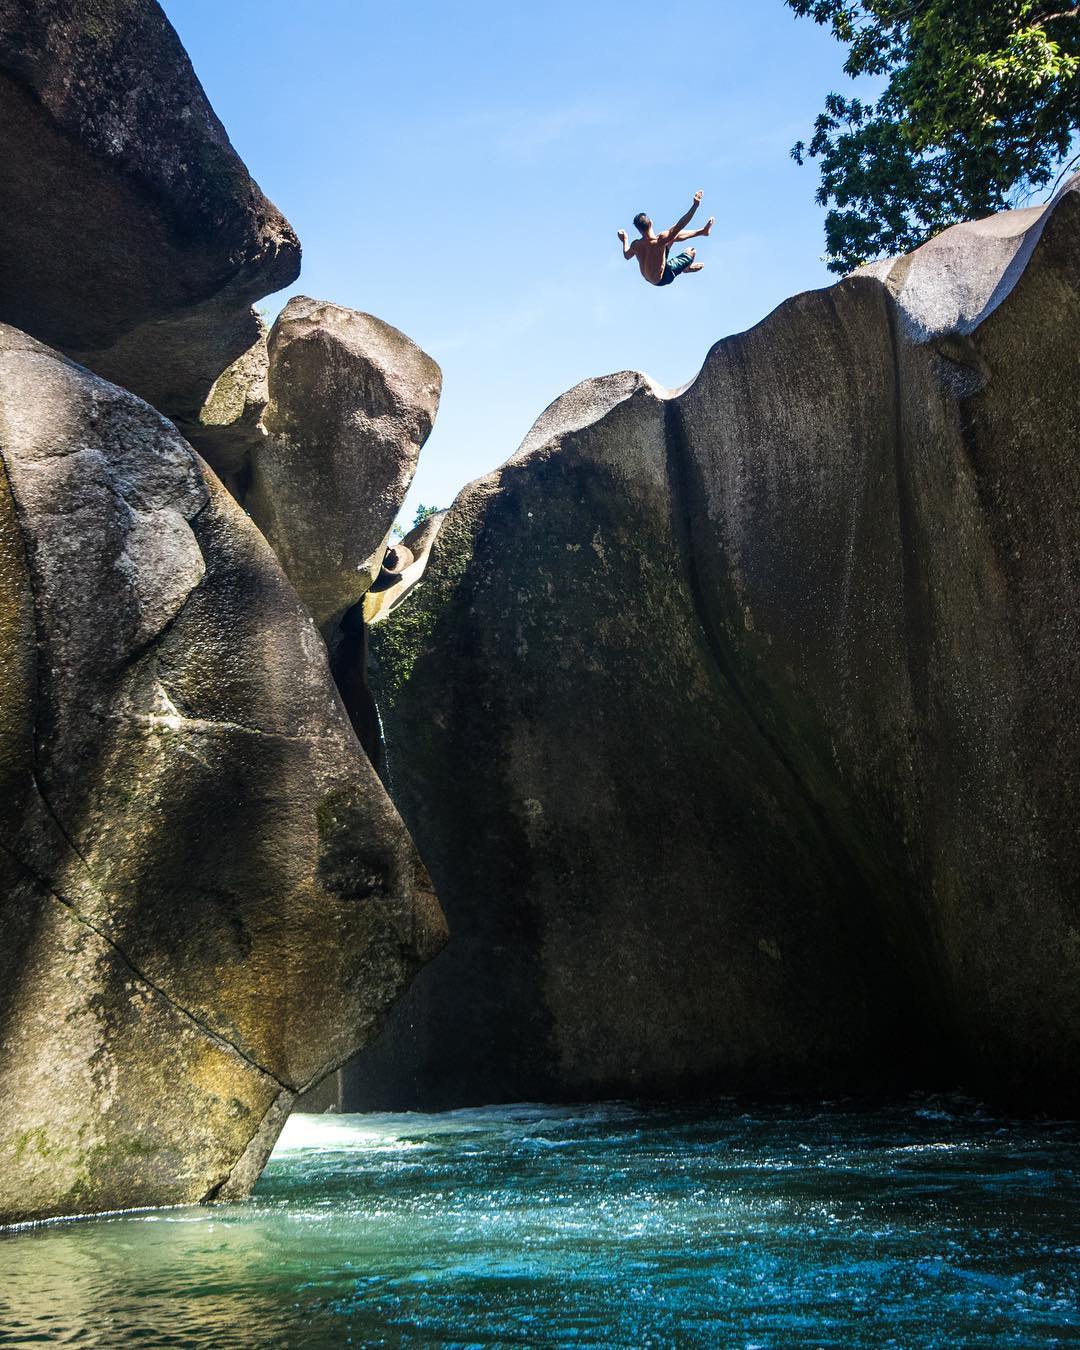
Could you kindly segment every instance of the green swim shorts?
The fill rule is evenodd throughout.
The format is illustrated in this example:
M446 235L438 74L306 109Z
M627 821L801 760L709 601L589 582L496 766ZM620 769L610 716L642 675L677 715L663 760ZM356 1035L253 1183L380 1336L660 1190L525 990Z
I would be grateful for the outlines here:
M694 257L686 252L681 252L673 258L669 257L665 265L661 280L656 284L663 286L671 283L677 276L694 262Z

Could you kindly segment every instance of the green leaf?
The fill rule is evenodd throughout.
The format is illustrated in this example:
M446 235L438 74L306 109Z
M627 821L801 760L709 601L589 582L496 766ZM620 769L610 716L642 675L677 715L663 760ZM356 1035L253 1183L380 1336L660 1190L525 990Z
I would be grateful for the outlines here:
M1002 210L1050 183L1080 131L1080 8L1056 0L784 0L796 14L827 26L848 50L844 68L848 75L885 77L885 88L873 104L829 93L808 145L800 141L791 150L796 162L818 159L821 177L816 200L830 208L825 224L830 270L843 273L871 259L908 251L949 225Z

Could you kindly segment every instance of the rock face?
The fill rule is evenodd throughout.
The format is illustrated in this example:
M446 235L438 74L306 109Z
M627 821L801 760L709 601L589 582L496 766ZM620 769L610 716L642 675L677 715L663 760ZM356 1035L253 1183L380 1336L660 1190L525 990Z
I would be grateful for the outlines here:
M265 434L254 447L244 504L278 556L286 572L325 635L330 636L344 612L357 602L377 575L389 531L411 481L420 449L430 433L439 402L442 375L436 363L399 331L369 315L303 297L293 298L275 323L269 337L269 401L261 420Z
M10 328L0 326L0 651L0 754L4 939L0 949L0 1221L239 1194L254 1181L296 1093L317 1082L371 1037L390 1001L445 938L441 913L407 832L353 736L329 676L323 645L260 535L168 422L143 403Z
M232 493L254 518L314 615L332 650L339 644L339 620L364 596L378 575L394 520L411 483L420 451L432 428L441 392L441 373L436 363L399 331L372 316L306 297L293 297L270 330L219 377L201 411L197 445Z
M0 274L0 318L69 353L100 374L131 389L197 435L199 411L216 378L259 338L259 321L251 309L253 300L291 284L299 272L300 248L292 229L251 179L210 106L175 33L155 0L0 0Z
M1080 324L1080 177L1047 208L955 228L910 256L788 301L753 330L716 344L694 384L672 396L633 373L585 384L552 406L511 461L462 492L439 529L422 582L372 633L374 679L386 726L395 797L432 874L455 936L396 1008L387 1034L348 1068L347 1106L424 1107L553 1095L863 1088L880 1081L945 1082L1060 1110L1080 1106L1080 685L1080 400L1075 351Z
M250 484L251 456L266 434L261 422L268 400L268 371L267 332L261 331L258 339L221 374L213 385L199 414L197 427L185 426L188 437L241 504Z

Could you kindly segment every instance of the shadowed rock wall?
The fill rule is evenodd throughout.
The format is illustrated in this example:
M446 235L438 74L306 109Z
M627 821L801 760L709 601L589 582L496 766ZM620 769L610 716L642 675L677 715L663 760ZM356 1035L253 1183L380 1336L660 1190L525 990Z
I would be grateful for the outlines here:
M300 246L289 224L253 182L206 99L182 46L155 0L0 0L0 290L0 318L69 353L100 374L129 388L197 435L199 410L215 380L260 334L252 302L295 281L300 265Z
M1050 210L1017 213L953 229L913 255L787 302L752 331L716 344L694 384L672 397L635 374L589 382L555 403L504 468L463 490L437 534L423 580L372 633L374 677L386 724L395 797L433 874L454 938L396 1009L386 1035L348 1068L348 1105L422 1107L525 1097L723 1091L746 1087L796 1091L956 1081L1033 1106L1075 1109L1080 1019L1078 788L1078 383L1080 180L1072 180Z

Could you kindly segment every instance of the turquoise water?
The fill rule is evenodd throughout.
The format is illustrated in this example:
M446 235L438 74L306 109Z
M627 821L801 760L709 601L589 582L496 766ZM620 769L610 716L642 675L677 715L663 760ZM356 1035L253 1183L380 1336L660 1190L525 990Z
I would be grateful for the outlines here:
M886 1110L722 1105L706 1111L524 1106L433 1115L293 1117L251 1201L239 1206L149 1212L19 1230L0 1237L0 1343L157 1347L428 1345L823 1347L1039 1347L1080 1343L1080 1145L1076 1126L1006 1121L954 1100L923 1099Z

